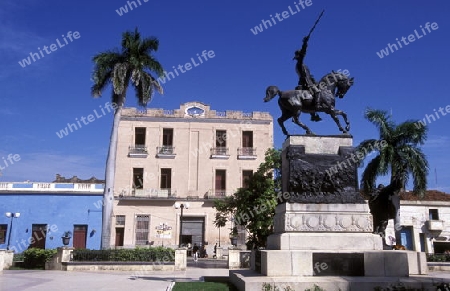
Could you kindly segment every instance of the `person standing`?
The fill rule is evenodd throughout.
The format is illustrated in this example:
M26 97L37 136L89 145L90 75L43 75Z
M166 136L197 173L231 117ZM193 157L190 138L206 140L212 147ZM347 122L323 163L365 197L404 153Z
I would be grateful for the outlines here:
M196 243L194 243L193 252L194 261L197 262L198 260L198 252L199 248Z

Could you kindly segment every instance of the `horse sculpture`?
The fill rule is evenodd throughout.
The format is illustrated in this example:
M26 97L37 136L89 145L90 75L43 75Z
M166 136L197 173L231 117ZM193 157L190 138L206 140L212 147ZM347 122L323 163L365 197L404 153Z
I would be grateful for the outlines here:
M340 110L335 109L335 97L343 98L346 93L353 84L353 77L349 78L345 74L338 72L331 72L323 77L317 86L313 86L310 90L299 90L281 91L275 86L269 86L266 90L266 96L263 102L268 102L277 95L279 96L278 103L281 110L282 114L278 121L283 133L289 135L283 123L288 119L292 117L294 123L305 129L307 134L314 134L305 124L300 121L300 116L301 112L307 113L324 112L330 115L333 119L341 132L346 133L350 130L350 123L348 122L346 113ZM316 94L319 105L317 111L314 103L312 94ZM337 116L342 116L346 124L345 130L341 125Z

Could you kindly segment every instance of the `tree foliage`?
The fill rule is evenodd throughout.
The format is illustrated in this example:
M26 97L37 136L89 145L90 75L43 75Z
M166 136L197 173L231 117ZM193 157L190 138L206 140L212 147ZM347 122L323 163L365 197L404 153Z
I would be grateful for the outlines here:
M112 86L112 94L111 99L113 103L114 113L114 118L107 158L105 170L105 183L103 199L102 224L102 240L101 244L103 249L111 247L111 222L113 202L116 161L116 157L118 138L118 130L121 117L122 108L126 100L126 96L127 90L130 84L135 90L135 94L139 105L145 107L151 99L155 89L162 95L163 89L152 74L155 73L159 76L162 76L164 71L160 63L156 60L152 54L158 50L159 42L156 37L142 38L137 28L133 31L127 31L122 34L121 48L110 50L96 54L92 60L95 66L91 76L94 83L91 88L91 94L95 97L100 97L102 93L107 87Z
M375 153L375 157L370 160L363 172L361 181L365 192L370 194L376 187L376 178L390 173L391 177L391 184L397 183L403 188L412 176L414 186L413 190L419 197L423 197L427 184L427 176L429 169L428 163L425 155L419 145L423 145L427 136L427 127L417 121L408 120L399 124L394 123L386 111L370 109L370 108L365 111L365 118L376 126L379 132L379 139L370 139L362 141L357 148L359 152L364 153L364 158L370 154ZM384 146L379 148L380 143Z
M108 85L112 85L112 102L121 107L124 103L127 89L130 83L135 89L138 104L145 107L151 99L155 89L162 94L163 90L155 77L151 73L155 73L160 77L163 75L164 71L161 65L152 54L158 50L159 44L159 40L154 37L142 38L137 28L133 31L125 31L122 36L121 49L108 50L95 55L92 60L95 66L92 76L94 83L91 89L91 94L95 97L100 97L103 91Z
M275 208L277 204L277 194L280 190L281 186L281 154L279 150L269 149L265 155L265 161L259 167L250 179L248 183L248 188L239 188L236 193L223 199L215 201L214 206L217 211L215 223L216 226L222 225L220 218L227 217L231 215L234 217L234 221L236 225L240 225L245 227L248 233L247 248L252 248L265 247L267 238L273 232L273 217L275 213Z

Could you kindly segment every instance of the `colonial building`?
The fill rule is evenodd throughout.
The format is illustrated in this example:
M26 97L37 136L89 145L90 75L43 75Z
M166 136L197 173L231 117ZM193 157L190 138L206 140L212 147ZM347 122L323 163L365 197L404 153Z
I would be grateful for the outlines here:
M113 210L111 237L112 247L129 247L148 244L171 246L208 243L210 247L219 242L223 245L229 245L230 222L220 230L214 226L215 211L212 200L230 195L241 187L246 187L247 180L264 160L266 150L273 147L273 120L270 114L265 112L246 113L239 111L227 111L221 112L213 110L208 105L198 102L188 102L174 110L152 109L141 112L134 108L123 109L120 123L114 188L115 200Z
M65 182L64 177L57 177L57 182L53 183L41 182L0 182L0 202L2 213L0 213L0 249L8 248L19 253L30 247L52 249L63 246L62 237L65 232L71 232L69 246L80 248L99 249L102 223L102 198L104 185L99 180L92 178L84 183Z
M426 193L424 198L419 200L412 192L407 192L401 193L401 197L400 218L402 227L400 231L401 242L395 242L395 234L392 221L391 220L386 231L386 243L391 244L400 243L410 250L420 251L428 253L443 253L450 250L450 195L429 189Z

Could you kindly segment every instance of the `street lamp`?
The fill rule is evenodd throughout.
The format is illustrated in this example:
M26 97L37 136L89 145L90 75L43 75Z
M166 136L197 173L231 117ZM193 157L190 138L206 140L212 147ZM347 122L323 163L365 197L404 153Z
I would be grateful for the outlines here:
M6 217L11 218L9 232L7 246L7 250L9 250L10 244L11 235L12 231L13 218L18 218L20 217L20 213L6 212L5 215Z
M180 222L180 226L179 241L179 247L181 247L182 241L182 230L183 214L183 210L184 208L188 209L189 207L189 203L181 203L181 204L177 202L177 203L174 204L175 209L181 208Z

